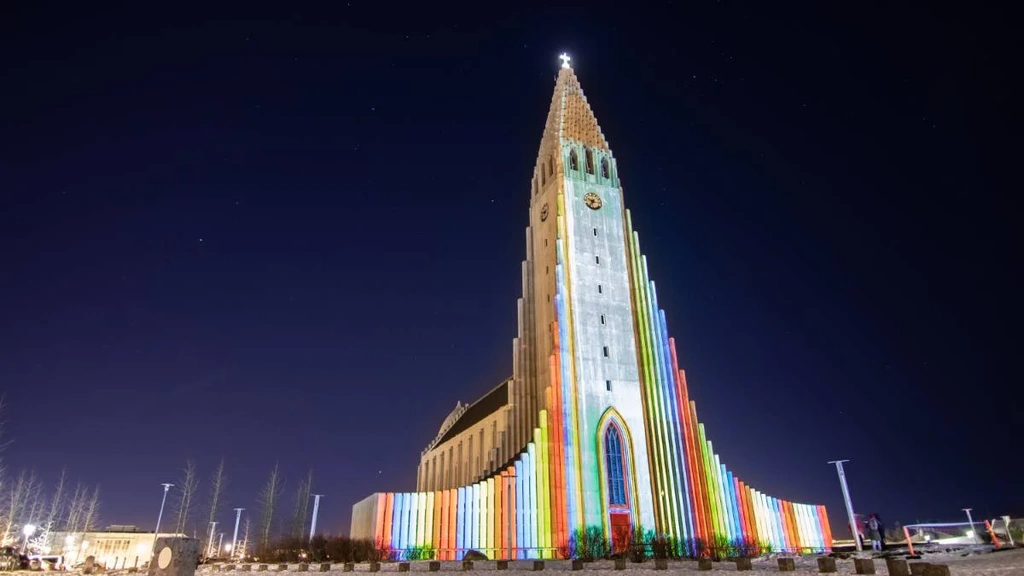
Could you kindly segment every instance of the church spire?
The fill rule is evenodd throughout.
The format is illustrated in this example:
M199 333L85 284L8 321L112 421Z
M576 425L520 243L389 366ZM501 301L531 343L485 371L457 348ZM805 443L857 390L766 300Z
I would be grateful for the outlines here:
M553 95L538 156L538 167L545 159L561 157L556 151L564 144L570 141L595 149L610 151L609 146L592 111L571 65L569 56L564 53L558 57L562 60Z

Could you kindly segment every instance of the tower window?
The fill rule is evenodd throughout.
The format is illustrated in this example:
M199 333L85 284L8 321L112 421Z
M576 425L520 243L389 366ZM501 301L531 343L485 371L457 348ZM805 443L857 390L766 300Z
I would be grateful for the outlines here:
M594 228L593 231L593 235L596 237L598 235L598 231L597 228Z
M606 391L611 392L612 390L612 383L610 380L606 380Z
M570 151L569 159L570 169L576 171L574 170L578 170L578 158L575 150Z
M548 245L548 241L546 237L544 240L544 246L547 247Z
M605 157L601 161L601 176L606 179L610 177L610 169L608 161Z
M546 183L546 177L544 173L543 168L540 175L541 177L541 186L544 186Z
M593 151L587 148L585 152L586 172L589 174L594 174L594 164Z
M595 262L596 264L600 264L600 258L599 256L595 256Z
M606 324L606 318L604 314L600 315L600 322L603 326L604 325Z
M603 293L603 288L601 284L599 284L598 287L598 291L599 293Z
M625 461L623 447L624 443L618 426L614 424L609 425L604 437L605 460L607 475L607 487L608 501L611 506L624 506L628 504L626 496L626 486Z
M555 162L554 158L552 158L548 165L548 175L552 175L553 173L553 167Z
M549 268L547 265L545 268L545 274L548 274L549 272Z
M603 349L603 356L607 358L608 356L609 358L609 350L608 346L604 346Z

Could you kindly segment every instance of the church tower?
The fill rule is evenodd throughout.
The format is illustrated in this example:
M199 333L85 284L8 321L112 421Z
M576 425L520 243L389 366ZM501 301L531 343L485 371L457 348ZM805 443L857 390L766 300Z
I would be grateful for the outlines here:
M526 258L522 263L522 296L517 303L518 335L513 341L513 375L470 405L457 404L421 455L415 492L373 494L353 506L351 537L371 539L403 558L429 549L438 560L460 559L471 549L493 558L553 558L573 554L576 534L598 528L616 551L622 551L638 531L658 534L676 543L675 554L697 555L724 541L747 550L768 546L775 551L823 551L831 548L831 534L825 507L790 502L766 495L737 479L721 462L696 415L658 297L624 202L617 163L567 57L563 55L531 182Z
M563 56L537 159L532 186L520 326L524 326L517 348L520 354L512 385L526 388L529 402L536 398L539 407L558 413L551 415L560 443L555 455L566 475L558 481L564 485L564 531L570 534L585 526L603 526L612 533L637 525L654 527L654 518L633 307L624 204L616 161L567 57ZM526 423L527 431L538 425L533 421Z

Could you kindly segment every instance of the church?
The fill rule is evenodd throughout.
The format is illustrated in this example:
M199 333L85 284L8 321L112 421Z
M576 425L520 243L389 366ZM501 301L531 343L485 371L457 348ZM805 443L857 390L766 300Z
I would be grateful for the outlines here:
M667 325L623 196L619 167L567 57L563 55L531 182L525 259L522 263L522 297L517 301L518 335L513 341L513 374L472 404L455 406L420 456L416 492L373 494L353 506L351 537L370 539L396 552L429 549L441 560L457 560L473 549L492 559L553 558L563 555L575 533L597 527L617 549L637 530L645 530L683 542L743 542L769 545L776 551L808 552L831 549L831 531L824 506L795 503L766 495L735 477L721 462L696 415Z

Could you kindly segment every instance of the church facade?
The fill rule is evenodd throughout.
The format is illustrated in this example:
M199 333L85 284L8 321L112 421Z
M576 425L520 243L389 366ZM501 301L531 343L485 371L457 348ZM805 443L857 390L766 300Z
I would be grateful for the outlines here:
M513 375L470 406L457 405L420 457L416 492L374 494L353 506L351 536L371 539L394 550L433 549L441 559L459 559L467 550L478 550L493 559L558 557L579 531L598 526L614 546L621 546L638 528L691 543L738 542L770 544L775 550L823 550L831 548L831 533L825 507L794 503L768 496L736 478L721 462L696 415L677 356L624 199L617 163L567 59L563 57L533 174L525 260L522 264L523 297L517 302L519 333L513 341Z

